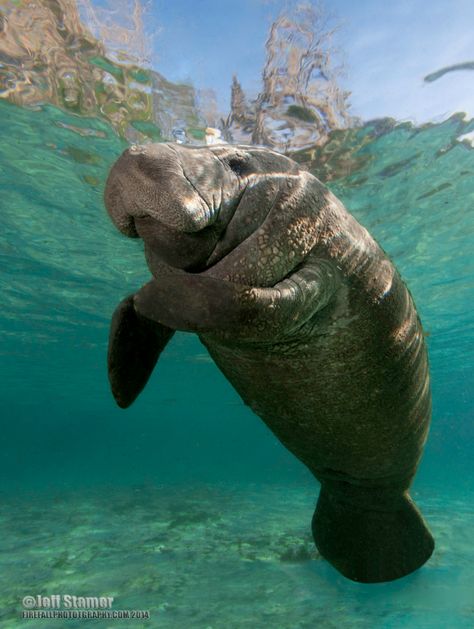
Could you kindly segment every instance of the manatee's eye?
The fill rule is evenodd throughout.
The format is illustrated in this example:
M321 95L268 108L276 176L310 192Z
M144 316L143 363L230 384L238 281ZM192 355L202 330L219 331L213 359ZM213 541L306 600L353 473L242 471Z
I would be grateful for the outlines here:
M234 157L227 158L226 162L230 169L237 175L241 177L245 176L251 173L252 171L250 160L249 158L242 156L232 156Z

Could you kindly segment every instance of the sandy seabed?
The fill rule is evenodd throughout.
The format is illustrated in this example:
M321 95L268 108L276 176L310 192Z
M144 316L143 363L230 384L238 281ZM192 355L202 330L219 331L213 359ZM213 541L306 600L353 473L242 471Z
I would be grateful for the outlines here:
M434 533L437 545L433 557L420 571L389 584L365 585L354 583L337 574L318 554L311 539L310 525L318 488L265 485L174 487L148 486L70 491L66 490L17 495L3 495L0 522L0 625L5 628L110 627L180 629L316 629L374 628L379 629L461 629L474 627L474 510L471 501L434 494L413 494ZM114 597L112 610L149 610L150 620L23 619L22 597L65 595Z

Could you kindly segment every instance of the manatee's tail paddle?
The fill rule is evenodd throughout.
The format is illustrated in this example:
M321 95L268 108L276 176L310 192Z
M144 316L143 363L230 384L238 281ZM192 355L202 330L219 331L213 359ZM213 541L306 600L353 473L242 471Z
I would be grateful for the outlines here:
M407 493L384 489L377 491L366 489L347 483L323 482L312 522L312 531L316 545L322 556L347 578L361 583L373 583L389 581L405 576L422 566L430 557L434 548L434 541L419 511Z
M154 368L159 356L174 333L170 328L149 320L139 315L134 308L134 296L132 295L124 299L117 307L113 315L110 329L108 353L108 374L113 395L118 405L123 408L130 406L145 386Z

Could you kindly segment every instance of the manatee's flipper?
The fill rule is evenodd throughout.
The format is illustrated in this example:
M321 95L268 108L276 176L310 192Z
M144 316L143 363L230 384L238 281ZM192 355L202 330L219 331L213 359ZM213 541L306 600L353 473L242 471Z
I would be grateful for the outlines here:
M377 490L355 486L349 483L329 483L323 482L312 522L312 531L316 545L322 556L346 577L358 582L371 583L390 581L407 575L422 566L430 557L434 548L434 541L420 513L408 494L381 489Z
M113 395L118 405L122 408L129 407L143 389L151 374L160 354L174 333L174 331L162 325L145 319L136 312L133 303L133 294L123 300L115 310L111 322L108 352L108 373Z
M187 274L167 275L149 282L140 289L134 297L135 308L142 316L178 330L198 332L217 328L222 329L232 329L242 321L242 310L239 306L239 291L237 286L228 282L202 276Z
M135 307L141 315L174 329L196 332L232 331L235 337L275 338L282 333L287 333L299 327L315 313L326 305L340 284L339 273L331 261L314 259L273 287L251 287L203 275L183 273L178 275L167 275L146 284L135 296Z

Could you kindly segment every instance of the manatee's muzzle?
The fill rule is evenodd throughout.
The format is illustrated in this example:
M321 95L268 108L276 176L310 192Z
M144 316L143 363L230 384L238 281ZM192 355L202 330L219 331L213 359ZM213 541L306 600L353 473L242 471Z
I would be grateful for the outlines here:
M147 248L169 265L185 269L201 268L213 250L230 216L235 183L221 162L206 148L187 148L165 144L150 144L142 146L132 146L123 153L111 169L105 188L105 205L110 216L117 228L127 236L143 239ZM224 198L223 189L228 192Z
M120 231L129 236L136 237L134 218L151 217L172 229L184 232L197 232L211 225L217 218L218 205L214 188L221 174L215 171L223 169L209 153L206 160L189 159L188 154L181 155L177 149L168 144L151 144L142 146L132 146L124 152L114 165L107 180L105 192L105 205L112 219Z

